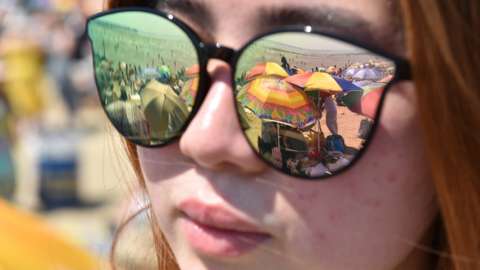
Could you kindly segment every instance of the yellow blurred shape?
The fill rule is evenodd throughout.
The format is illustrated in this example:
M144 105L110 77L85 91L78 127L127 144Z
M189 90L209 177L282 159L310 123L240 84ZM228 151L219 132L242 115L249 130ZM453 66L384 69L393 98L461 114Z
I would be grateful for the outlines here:
M0 199L0 270L33 270L77 270L100 269L100 261L86 251L70 243L58 235L53 229L49 227L38 218L33 215L26 213L12 207Z
M39 46L28 40L18 39L3 40L0 49L0 57L4 60L6 69L5 74L4 89L7 99L11 105L14 116L27 117L31 117L36 115L44 109L45 103L44 97L46 82L44 71L44 61L42 52Z
M267 62L266 65L266 75L274 75L282 77L288 77L288 73L278 64L273 62Z

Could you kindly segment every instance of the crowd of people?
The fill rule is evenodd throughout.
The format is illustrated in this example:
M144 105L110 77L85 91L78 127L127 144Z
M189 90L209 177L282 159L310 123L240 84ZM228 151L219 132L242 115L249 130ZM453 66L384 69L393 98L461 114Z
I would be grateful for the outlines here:
M189 95L191 100L198 89L192 89L191 81L198 79L198 74L188 74L188 70L193 67L183 67L176 70L166 64L156 65L137 65L130 63L114 61L99 54L94 56L96 60L96 75L100 90L100 97L110 117L114 118L118 128L128 133L131 138L150 138L156 134L158 141L170 139L168 133L173 137L182 127L192 108L192 101L184 98ZM317 91L307 95L316 111L317 121L311 125L300 129L276 122L271 122L266 119L260 119L260 131L256 145L260 153L268 158L277 167L296 175L315 176L323 175L347 165L354 156L360 149L356 146L349 146L339 130L337 106L343 106L339 97L345 93L340 93L336 95L320 95ZM321 72L362 85L368 83L375 83L392 73L392 69L384 64L371 61L364 63L346 64L342 67L333 66L325 67L315 67L312 72ZM296 66L292 67L283 56L278 63L290 76L306 72L305 70ZM177 111L160 106L153 105L159 96L168 96L176 102ZM242 82L238 85L241 89L249 86L249 81L244 78L235 78ZM157 125L158 118L166 117L168 125ZM328 130L322 130L320 120L325 116L325 125ZM360 121L351 124L360 128ZM251 111L246 108L245 114L252 115ZM248 117L242 120L250 121ZM254 119L258 117L253 114ZM153 142L144 142L148 144Z
M82 115L83 109L98 108L95 85L92 75L91 52L88 40L85 34L85 23L88 16L102 9L102 2L97 0L71 1L5 0L0 2L0 124L0 143L2 147L0 154L0 174L7 177L0 177L0 182L15 182L15 172L12 151L24 140L43 140L43 135L71 131L75 128L84 128L88 125L94 126L98 125ZM14 190L11 184L5 184L0 189L11 195L5 197L12 198Z
M4 15L2 19L2 24L0 56L3 73L0 78L2 83L1 92L5 95L15 117L28 118L40 115L56 101L53 97L58 96L59 100L69 113L73 114L86 103L92 102L95 92L95 87L91 77L90 48L85 34L84 27L87 17L100 9L102 4L97 1L15 1L9 0L4 6Z
M324 175L347 166L356 153L362 149L358 146L349 145L339 131L337 106L345 106L342 101L342 96L347 93L343 92L333 95L320 95L317 91L307 96L315 108L317 120L314 124L306 128L294 128L290 126L266 121L262 122L262 134L258 141L258 146L262 155L266 156L276 166L295 175L314 176ZM394 69L391 65L370 60L365 63L358 63L327 66L317 66L311 69L298 67L297 65L290 65L286 58L282 56L279 63L289 76L305 73L323 72L348 81L359 86L366 86L377 83L376 87L385 86L386 82L379 84L381 80L393 75ZM365 117L362 121L347 124L356 126L358 131L356 136L365 140L372 126L372 120ZM321 118L325 117L323 130L320 124ZM365 123L369 124L366 131Z

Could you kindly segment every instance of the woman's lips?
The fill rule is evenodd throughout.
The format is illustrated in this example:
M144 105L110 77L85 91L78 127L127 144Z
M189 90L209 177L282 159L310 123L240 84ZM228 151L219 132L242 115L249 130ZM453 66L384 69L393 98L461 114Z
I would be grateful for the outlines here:
M187 239L192 247L201 253L212 256L233 257L240 256L253 250L265 241L271 238L271 235L262 231L255 225L247 221L240 218L231 212L220 206L204 204L196 200L187 200L180 204L179 208L183 214L181 221L181 228L185 234Z

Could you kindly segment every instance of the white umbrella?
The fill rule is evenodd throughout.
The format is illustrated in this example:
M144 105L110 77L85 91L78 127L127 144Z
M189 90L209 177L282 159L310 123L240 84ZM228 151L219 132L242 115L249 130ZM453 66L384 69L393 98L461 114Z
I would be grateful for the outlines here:
M353 79L356 80L367 80L376 81L382 78L383 76L382 72L376 69L372 68L366 68L360 70L353 75Z

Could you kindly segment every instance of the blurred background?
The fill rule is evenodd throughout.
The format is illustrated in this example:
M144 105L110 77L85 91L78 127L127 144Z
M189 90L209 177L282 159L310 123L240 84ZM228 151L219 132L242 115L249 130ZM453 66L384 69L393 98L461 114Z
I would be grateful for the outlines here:
M98 100L93 76L90 47L84 29L86 18L102 9L103 0L0 0L0 213L0 269L29 269L20 260L7 262L5 254L40 253L48 241L49 255L39 255L35 269L44 269L39 267L42 259L46 265L67 253L62 243L59 253L52 249L54 239L71 247L72 252L80 252L95 261L104 262L108 261L114 233L122 219L146 203L141 193L136 191L133 173L130 169L119 138L107 122ZM151 248L147 219L144 215L138 217L129 227L120 242L117 259L122 268L148 269ZM39 227L47 229L48 233L42 233L43 240L38 240L35 235ZM6 238L16 234L20 235L7 245ZM68 263L80 265L82 260L77 258ZM85 265L76 267L54 269L87 269Z

